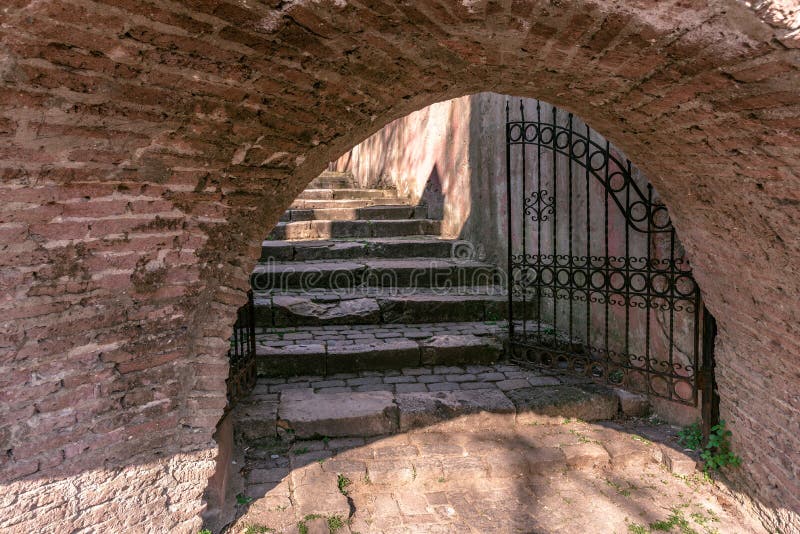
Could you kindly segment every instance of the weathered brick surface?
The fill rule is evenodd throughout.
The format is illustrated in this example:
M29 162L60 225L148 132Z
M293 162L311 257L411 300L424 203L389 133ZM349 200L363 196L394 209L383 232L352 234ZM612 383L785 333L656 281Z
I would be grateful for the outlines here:
M199 524L200 497L209 473L194 460L214 456L213 430L222 413L227 339L262 238L305 184L333 159L389 121L435 101L487 89L543 99L576 112L620 146L645 171L668 204L710 308L719 319L718 375L722 407L745 465L736 476L769 524L789 531L800 524L796 355L800 350L797 322L798 265L798 57L797 40L782 22L772 29L757 17L774 21L783 9L778 1L755 13L735 3L533 3L459 2L413 3L293 2L273 10L263 3L59 0L10 0L0 11L0 447L0 529L13 532L42 530L193 531Z

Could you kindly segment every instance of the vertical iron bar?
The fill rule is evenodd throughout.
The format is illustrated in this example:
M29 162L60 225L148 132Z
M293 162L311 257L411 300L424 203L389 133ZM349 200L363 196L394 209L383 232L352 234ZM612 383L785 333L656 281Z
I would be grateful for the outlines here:
M700 353L700 346L699 344L701 325L700 311L703 305L701 295L699 289L695 283L694 288L694 329L693 352L693 376L690 376L692 389L692 399L695 406L697 405L699 385L702 378L701 374L703 371L700 367L699 355Z
M592 296L591 275L592 260L591 257L591 199L590 184L591 180L590 175L591 153L591 131L588 125L585 125L586 131L585 169L584 170L586 181L586 284L586 336L587 346L591 348L592 344L591 313L591 300Z
M610 288L611 270L611 264L609 250L609 190L610 154L610 143L606 139L605 151L604 155L605 169L604 204L604 222L605 226L604 231L605 269L606 277L604 289L605 289L605 309L604 344L604 358L607 362L610 354L609 349L609 302L611 298Z
M537 309L537 320L536 339L537 343L542 343L541 329L542 313L541 309L542 291L541 277L542 255L541 246L542 224L541 218L542 212L542 201L541 158L542 127L541 118L541 102L537 99L536 111L537 115L537 119L536 123L537 133L536 143L537 149L537 166L536 185L538 193L537 196L537 234L536 238L537 246L537 254L536 261L538 266L537 271L536 283Z
M509 107L509 102L507 99L506 106L506 177L507 197L506 201L507 217L507 267L508 313L509 343L513 342L514 334L513 293L513 247L512 230L513 226L512 211L511 168L510 164L511 160L511 129Z
M558 188L557 161L558 157L557 142L557 109L555 105L552 106L552 140L553 148L552 152L553 166L553 174L552 181L553 185L552 206L553 215L552 226L552 264L553 286L553 346L558 348L557 341L558 337L557 330L558 323L557 310L558 294L557 267L558 263L557 259L558 253L557 245L558 239L557 210L557 196Z
M625 349L624 353L625 363L629 363L630 345L630 317L631 299L630 292L631 288L630 265L631 261L630 246L630 226L629 222L630 212L630 190L632 185L631 160L626 160L627 163L626 168L627 175L624 177L626 181L626 198L625 237L625 329Z
M569 314L569 342L571 348L573 340L573 313L574 285L571 278L574 266L573 257L573 165L572 156L573 114L569 112L568 119L568 127L567 144L568 156L567 160L568 164L568 206L569 210L568 217L568 259L567 263L569 276Z
M520 116L522 160L522 196L521 200L522 204L522 252L521 265L523 266L522 273L522 278L523 282L527 278L529 266L527 251L527 219L525 215L525 204L527 196L526 179L527 181L527 142L525 132L526 128L524 108L524 101L520 98ZM522 324L523 336L527 341L527 297L528 285L524 284L522 295Z
M648 182L647 186L648 194L646 209L647 223L647 231L646 270L648 281L646 293L646 304L645 308L646 312L645 345L645 369L646 389L649 394L652 388L652 368L650 358L651 298L651 286L653 281L651 260L652 222L652 187Z
M670 297L668 305L669 309L669 340L668 359L670 371L669 384L670 388L669 397L672 401L675 386L674 377L675 370L674 363L674 310L676 297L675 290L677 279L675 265L675 231L673 227L670 232L670 256L669 265L670 275L667 277L670 283L669 293Z
M711 427L718 423L719 415L719 399L717 395L714 371L715 362L714 359L714 353L715 339L717 331L716 321L707 308L703 307L703 364L702 371L703 375L702 384L703 389L702 394L702 429L704 438L704 442L707 442L711 432Z

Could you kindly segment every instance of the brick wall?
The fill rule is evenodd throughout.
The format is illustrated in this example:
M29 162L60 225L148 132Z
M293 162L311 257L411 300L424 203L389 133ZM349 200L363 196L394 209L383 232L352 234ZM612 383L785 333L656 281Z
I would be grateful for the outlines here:
M721 331L718 354L722 409L745 465L735 477L769 525L799 528L800 432L798 295L800 114L798 41L789 24L768 25L782 5L756 12L729 0L710 3L481 1L385 2L378 0L282 3L274 10L264 3L202 0L7 0L0 8L0 434L0 530L195 531L216 448L211 436L223 409L226 342L262 237L305 184L328 163L390 121L436 101L486 90L545 99L584 117L641 165L669 206Z

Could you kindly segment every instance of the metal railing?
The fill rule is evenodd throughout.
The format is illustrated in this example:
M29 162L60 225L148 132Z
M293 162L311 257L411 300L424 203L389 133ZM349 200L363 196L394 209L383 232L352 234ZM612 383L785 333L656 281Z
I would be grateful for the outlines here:
M253 293L251 289L248 293L248 302L238 310L228 353L229 365L229 375L226 381L227 387L227 402L226 411L230 410L240 399L248 394L255 385L256 375L255 320Z

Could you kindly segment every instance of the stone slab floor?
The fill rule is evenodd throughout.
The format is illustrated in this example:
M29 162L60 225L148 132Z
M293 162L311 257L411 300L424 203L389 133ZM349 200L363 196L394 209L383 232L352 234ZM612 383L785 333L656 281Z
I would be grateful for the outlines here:
M675 440L676 428L649 419L629 418L590 423L575 419L523 419L507 414L472 413L402 433L381 436L302 439L290 436L247 439L241 466L245 485L238 499L238 519L226 529L225 533L363 533L629 533L668 532L691 534L764 532L760 527L742 515L722 483L705 480L696 469L694 459L681 451ZM318 393L324 386L354 390L357 386L318 384L307 378L303 386ZM496 383L488 384L498 393L507 394ZM296 382L259 387L292 387ZM394 376L426 376L414 374L389 373ZM495 373L519 371L493 369Z

